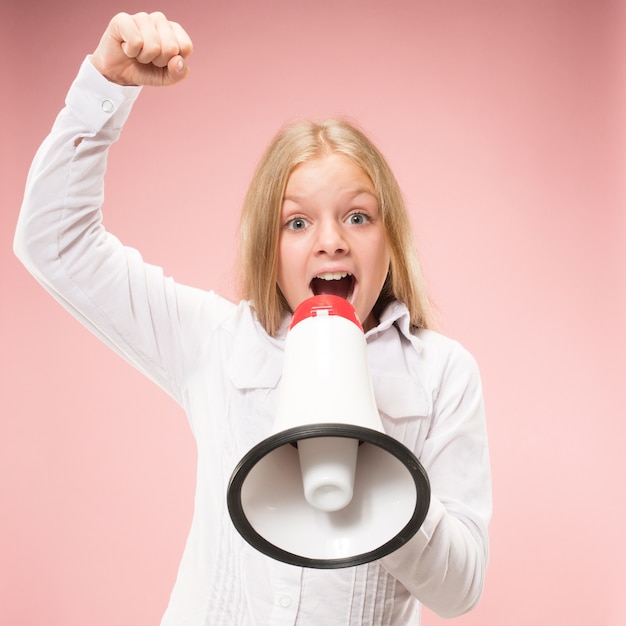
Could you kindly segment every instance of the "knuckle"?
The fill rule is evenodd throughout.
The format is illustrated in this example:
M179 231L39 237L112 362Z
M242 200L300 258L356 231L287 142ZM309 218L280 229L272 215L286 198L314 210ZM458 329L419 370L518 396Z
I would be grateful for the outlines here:
M144 42L142 50L142 55L151 58L153 58L157 56L161 53L161 49L158 43L154 42Z
M164 45L161 51L161 55L168 59L179 54L179 47L174 43L169 43L171 44Z

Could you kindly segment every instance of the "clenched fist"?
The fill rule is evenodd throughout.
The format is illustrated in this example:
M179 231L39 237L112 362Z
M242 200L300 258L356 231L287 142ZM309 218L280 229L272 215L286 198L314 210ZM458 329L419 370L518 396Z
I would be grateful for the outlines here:
M111 20L97 48L89 59L97 70L110 81L122 85L141 85L164 86L178 83L189 75L187 60L193 49L191 40L183 28L175 22L170 21L161 12L132 14L120 13Z

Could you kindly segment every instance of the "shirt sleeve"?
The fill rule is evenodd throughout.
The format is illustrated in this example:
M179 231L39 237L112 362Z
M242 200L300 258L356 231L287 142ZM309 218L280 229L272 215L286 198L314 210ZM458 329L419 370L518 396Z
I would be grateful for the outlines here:
M440 372L431 372L432 377L439 377L435 389L432 424L419 459L428 473L431 486L431 503L426 519L416 535L402 547L382 560L383 566L426 606L444 618L454 617L473 609L481 597L488 557L488 525L492 511L491 478L482 388L478 368L472 356L453 341L453 347Z
M28 175L23 203L14 240L14 252L37 280L66 308L96 335L180 402L186 361L194 354L193 336L206 321L206 306L214 295L177 284L158 267L146 264L136 250L126 247L103 227L101 208L104 196L104 179L109 148L117 140L141 88L120 86L107 81L86 58L83 63L49 135L38 150Z

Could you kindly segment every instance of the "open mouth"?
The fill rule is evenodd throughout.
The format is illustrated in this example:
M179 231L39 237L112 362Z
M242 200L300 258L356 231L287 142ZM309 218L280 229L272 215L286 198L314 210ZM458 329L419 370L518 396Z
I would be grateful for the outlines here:
M311 282L310 287L314 295L332 295L341 297L345 299L349 300L353 293L355 281L354 277L349 272L327 272L315 276Z

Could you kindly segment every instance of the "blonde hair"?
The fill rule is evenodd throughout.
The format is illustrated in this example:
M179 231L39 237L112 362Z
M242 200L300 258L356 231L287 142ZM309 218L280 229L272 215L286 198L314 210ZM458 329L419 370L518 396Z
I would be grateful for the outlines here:
M280 217L284 193L290 174L297 165L327 154L336 153L346 156L362 168L372 181L377 195L391 258L389 272L374 308L374 315L378 318L386 306L394 300L402 301L409 309L411 326L415 329L431 326L431 311L412 235L410 222L399 186L384 157L362 131L352 124L342 120L328 120L320 123L302 122L285 127L273 140L262 157L251 180L242 210L239 270L242 296L252 302L259 320L270 335L275 335L290 309L277 284Z

